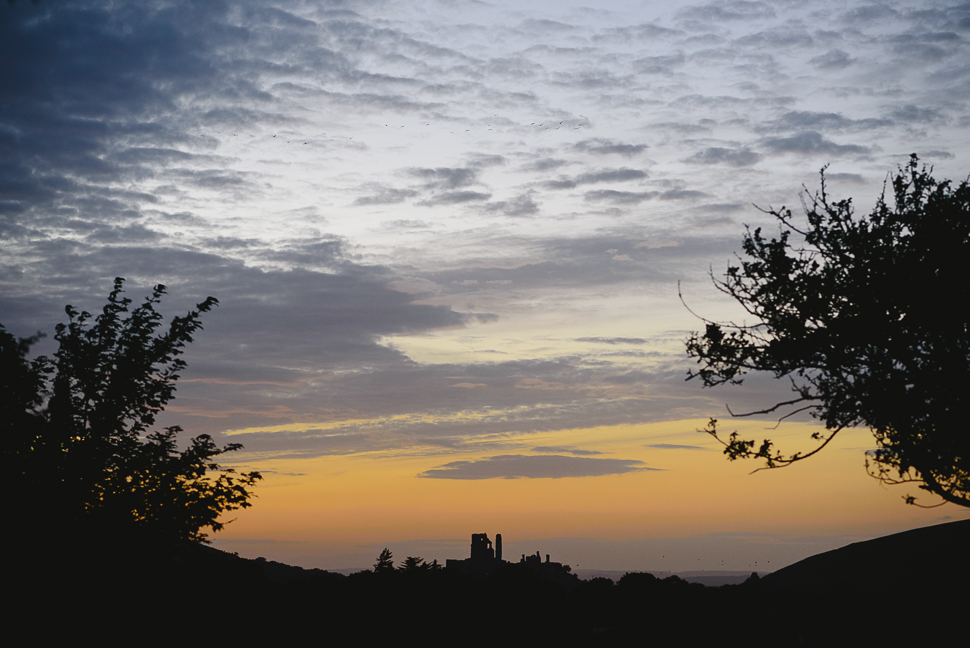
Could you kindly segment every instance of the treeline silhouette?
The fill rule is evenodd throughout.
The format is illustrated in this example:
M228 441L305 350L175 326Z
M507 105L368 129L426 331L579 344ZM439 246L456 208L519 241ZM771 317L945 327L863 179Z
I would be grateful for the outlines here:
M628 573L616 583L602 577L565 584L547 579L524 563L506 563L479 578L410 557L395 568L387 551L372 569L348 575L291 566L261 558L247 559L196 543L178 543L159 553L140 553L137 547L106 547L90 556L60 555L43 564L21 565L7 589L17 593L8 617L50 634L69 629L78 637L91 632L142 642L154 637L200 637L209 632L223 640L286 642L292 640L386 641L417 640L427 643L515 645L540 642L544 645L703 645L732 641L754 646L837 645L891 638L894 642L921 641L944 636L964 618L967 607L966 579L970 572L965 550L970 532L970 520L861 543L822 555L763 578L754 575L741 585L707 587L672 576L661 579L647 573Z

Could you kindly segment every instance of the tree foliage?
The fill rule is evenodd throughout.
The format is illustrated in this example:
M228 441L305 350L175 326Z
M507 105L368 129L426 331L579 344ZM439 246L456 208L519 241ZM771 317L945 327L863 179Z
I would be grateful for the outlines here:
M430 564L420 557L414 557L408 556L402 564L398 567L398 571L411 573L414 572L423 572L438 571L442 569L442 567L435 558Z
M398 568L399 571L404 572L411 572L425 570L427 569L428 565L422 558L409 556L401 564Z
M374 564L374 573L388 573L394 571L393 560L393 554L386 546L379 555L377 563Z
M219 518L222 513L250 506L251 489L260 476L257 472L238 473L215 462L217 456L242 448L238 443L219 447L208 434L192 438L185 449L180 449L175 439L181 428L174 426L152 431L156 417L174 396L175 382L186 365L179 357L201 325L200 316L218 303L211 296L183 317L175 317L165 331L156 308L166 291L160 284L144 302L131 310L131 300L123 296L123 279L118 278L101 313L96 317L67 305L68 323L56 326L57 352L52 356L28 360L29 349L39 336L17 340L0 325L0 358L3 380L0 402L5 438L4 459L17 496L15 508L22 521L93 537L116 536L150 538L157 541L206 541L206 530L218 531L225 525Z
M835 201L827 194L823 168L821 190L804 201L807 226L798 227L789 208L768 211L782 224L779 237L767 239L760 229L745 232L740 265L729 265L724 280L714 280L718 289L736 299L756 321L749 325L706 321L705 332L692 334L687 341L687 352L700 366L687 377L700 379L705 386L741 383L748 372L763 371L791 382L794 398L746 415L777 413L781 419L805 410L824 423L827 432L813 435L817 443L806 453L782 454L770 440L745 440L734 433L723 440L713 418L706 430L724 443L728 458L760 458L769 467L783 466L815 454L845 427L866 426L872 430L878 448L866 454L869 473L886 483L912 482L950 502L970 507L970 436L964 428L970 397L970 339L966 304L970 295L970 187L965 181L954 187L950 181L937 181L915 155L891 180L893 205L885 201L885 191L868 217L856 216L850 199Z

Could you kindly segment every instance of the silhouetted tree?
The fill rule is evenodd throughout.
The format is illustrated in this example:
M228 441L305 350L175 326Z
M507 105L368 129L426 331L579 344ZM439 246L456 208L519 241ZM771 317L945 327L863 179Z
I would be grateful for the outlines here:
M155 309L166 289L159 284L143 304L129 311L131 300L122 296L123 279L117 279L100 316L66 307L70 323L57 325L54 338L60 346L54 356L28 360L29 348L39 337L17 340L0 326L0 373L3 377L0 405L5 471L16 495L12 508L21 523L86 538L149 538L155 541L206 541L206 528L217 532L225 524L218 519L223 512L250 506L251 488L261 476L256 472L238 474L214 462L217 456L241 448L238 443L219 448L207 434L195 437L183 451L176 445L177 426L151 432L156 416L173 397L177 378L186 364L178 357L201 324L199 317L218 303L211 296L184 317L174 317L166 332L159 332L162 317Z
M378 561L374 566L375 573L384 573L394 571L393 562L393 556L391 551L385 547L379 556Z
M430 569L430 565L421 558L408 556L398 569L403 572L423 571L427 571Z
M714 280L718 289L736 299L756 321L746 325L707 321L705 331L689 336L686 350L701 366L687 378L700 378L704 385L740 384L749 371L766 371L790 381L796 397L744 416L778 412L782 419L806 409L823 422L828 432L811 435L818 443L809 452L781 453L768 438L757 444L734 433L723 439L713 418L705 430L723 442L728 458L761 458L768 467L783 466L815 454L845 427L868 426L879 448L867 454L867 470L886 483L912 482L950 502L970 507L970 436L964 428L970 399L970 326L965 305L970 297L970 187L965 180L954 188L949 181L937 182L913 154L908 165L892 178L894 205L886 204L884 193L869 216L856 217L850 199L833 202L826 192L823 168L821 190L806 200L807 227L797 227L789 209L770 210L783 227L778 238L764 239L760 228L745 234L740 265L729 265L724 280Z

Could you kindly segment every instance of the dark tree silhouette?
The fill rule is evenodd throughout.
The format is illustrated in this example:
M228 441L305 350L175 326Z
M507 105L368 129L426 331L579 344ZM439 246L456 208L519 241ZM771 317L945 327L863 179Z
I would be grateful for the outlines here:
M398 570L404 572L427 571L431 568L430 564L425 562L422 558L408 556L402 564L398 568Z
M850 199L834 202L826 192L823 168L821 190L806 200L807 227L798 227L789 208L768 211L783 225L779 238L765 239L760 228L745 234L740 265L730 265L723 280L713 280L718 289L736 299L756 321L750 325L707 321L704 333L694 333L687 339L687 352L701 367L687 376L700 379L706 387L727 383L740 384L749 371L765 371L790 381L795 398L742 416L776 413L783 419L805 410L823 422L828 432L812 434L816 444L808 452L781 453L768 438L759 442L739 438L736 432L724 439L712 418L706 430L725 444L728 458L760 458L769 467L785 466L817 453L845 427L869 426L879 447L867 454L866 465L870 474L886 483L916 482L923 489L961 506L970 506L970 436L965 429L965 414L970 403L970 338L966 305L970 296L970 188L965 180L954 188L949 181L936 181L915 155L892 179L894 205L885 202L885 191L870 215L857 218Z
M88 539L150 539L154 542L206 541L206 530L219 531L225 523L219 520L221 513L250 506L251 488L260 477L257 472L237 473L214 462L218 455L240 449L239 443L219 448L207 434L195 437L183 451L176 445L177 426L151 432L156 416L174 396L175 383L186 364L178 357L201 325L199 316L218 303L211 296L184 317L174 317L166 332L160 332L162 316L155 309L166 289L159 284L141 306L129 310L132 301L122 296L123 279L117 279L100 316L66 307L69 323L57 325L54 338L60 345L54 356L28 360L29 348L39 337L17 340L0 325L0 374L3 378L0 406L5 471L17 496L13 508L20 521L41 529Z
M394 570L393 563L393 554L388 548L384 548L378 558L378 562L374 566L375 573L382 573L391 572Z

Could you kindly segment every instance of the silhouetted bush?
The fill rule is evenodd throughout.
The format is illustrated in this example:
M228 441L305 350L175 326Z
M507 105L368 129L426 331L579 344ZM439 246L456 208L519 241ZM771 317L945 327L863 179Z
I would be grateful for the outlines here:
M129 560L128 551L142 552L181 541L205 541L207 528L217 532L224 525L218 517L224 512L249 506L253 485L261 476L255 472L238 474L215 463L218 456L242 447L235 443L219 448L207 434L192 439L184 450L177 447L178 426L152 431L156 416L174 396L174 384L185 364L179 357L201 325L200 316L218 303L211 296L184 317L175 317L164 331L156 307L166 289L160 284L140 306L130 310L131 300L122 296L123 279L118 278L99 316L66 307L69 323L56 326L57 350L53 357L28 358L29 349L38 337L17 340L0 326L0 373L4 381L0 394L0 427L4 435L3 454L7 484L16 495L8 509L9 518L32 535L18 549L39 552L49 559L55 550L89 552L91 560Z

